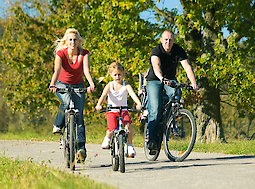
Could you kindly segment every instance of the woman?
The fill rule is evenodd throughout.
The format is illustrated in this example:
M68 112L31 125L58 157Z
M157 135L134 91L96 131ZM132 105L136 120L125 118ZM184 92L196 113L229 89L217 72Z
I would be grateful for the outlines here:
M83 49L83 45L85 41L80 35L76 29L71 28L66 30L64 37L60 40L56 40L56 53L54 69L55 70L50 84L50 91L55 92L57 88L75 87L79 87L84 88L84 83L82 75L84 74L90 85L87 89L88 92L92 92L96 89L90 72L90 58L88 50ZM75 108L79 109L78 130L78 140L79 150L78 152L82 158L81 160L84 161L86 157L86 153L85 142L86 142L84 121L83 118L83 111L85 100L85 93L81 94L76 94L73 99L75 106ZM54 134L63 132L61 131L65 123L65 119L64 112L68 108L70 101L70 96L66 93L64 94L56 93L57 96L61 102L54 124L53 131Z

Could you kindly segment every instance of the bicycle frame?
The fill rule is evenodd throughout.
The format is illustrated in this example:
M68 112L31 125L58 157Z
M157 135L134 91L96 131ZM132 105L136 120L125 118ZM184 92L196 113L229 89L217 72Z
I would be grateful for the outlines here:
M196 126L194 118L192 114L187 110L183 108L183 102L185 102L178 97L178 92L181 88L185 88L188 90L193 90L193 87L189 86L185 84L168 81L168 82L164 83L173 88L174 88L174 94L171 100L164 94L162 101L163 101L161 114L161 118L159 122L159 127L158 137L159 141L157 150L149 151L147 148L148 136L149 138L148 131L148 126L147 119L139 120L144 126L144 148L145 154L147 159L151 161L155 161L159 155L161 149L162 141L163 143L165 153L170 161L182 161L188 156L192 149L195 141L196 135ZM172 149L171 142L175 139L174 143L178 144L178 137L181 141L189 138L190 142L188 146L185 142L184 150L182 150L178 155L173 155L173 151ZM147 89L143 84L143 75L139 73L139 89ZM142 90L139 96L141 96L143 104L143 109L147 109L144 106L144 100L147 94L146 90ZM189 131L187 135L185 135L185 130ZM192 134L190 139L189 137L191 132Z
M113 109L118 109L119 111L119 117L117 120L117 129L114 130L110 146L112 159L112 167L114 171L117 171L120 166L120 172L124 173L125 171L124 149L124 144L126 144L127 146L128 140L128 133L123 124L122 112L124 109L131 110L133 110L132 109L126 106L114 107L108 106L102 111L100 112L109 111Z
M78 115L79 115L79 110L75 108L73 99L73 95L76 93L86 93L86 89L84 88L77 88L69 87L67 88L59 88L58 87L57 92L62 93L66 93L70 94L70 101L69 106L67 110L65 110L65 124L64 129L66 136L64 137L62 132L61 140L63 140L65 145L64 148L65 157L67 158L67 165L71 170L75 170L75 162L77 158L77 147L78 143L77 140L78 136L78 132L76 120ZM75 133L74 135L72 134Z

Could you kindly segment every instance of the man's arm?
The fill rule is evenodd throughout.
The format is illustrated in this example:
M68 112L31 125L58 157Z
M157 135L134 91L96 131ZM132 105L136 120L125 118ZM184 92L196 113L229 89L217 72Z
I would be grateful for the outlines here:
M193 89L198 90L198 88L195 77L194 73L191 66L190 65L188 61L188 59L184 59L186 60L182 60L181 63L183 67L186 72L189 79L192 85Z
M159 57L155 56L151 56L151 61L153 69L155 74L160 80L161 82L163 78L163 76L162 72L160 68L161 62Z

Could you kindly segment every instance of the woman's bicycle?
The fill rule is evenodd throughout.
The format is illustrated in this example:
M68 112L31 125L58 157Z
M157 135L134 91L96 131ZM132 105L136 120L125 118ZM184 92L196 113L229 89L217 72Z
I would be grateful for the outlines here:
M131 108L126 106L122 106L116 107L109 106L105 108L103 108L100 112L100 113L105 112L107 112L114 109L115 110L119 110L119 116L117 119L117 130L116 128L113 132L113 135L111 139L110 145L111 155L112 167L113 171L118 171L119 167L120 168L120 172L123 173L125 172L125 156L128 157L128 151L124 152L124 145L128 145L128 133L123 124L122 112L123 110L132 111L137 111L133 108Z
M176 161L180 162L184 160L191 152L195 143L196 137L197 129L194 117L190 111L183 108L183 100L178 98L178 91L182 88L189 90L193 90L192 87L182 83L171 82L169 85L175 89L174 96L170 101L166 95L163 98L163 104L161 116L160 126L158 134L158 149L152 152L147 148L148 136L148 119L140 119L140 122L144 123L144 149L147 160L154 161L158 158L161 149L162 141L163 143L164 152L170 161ZM139 76L140 80L139 91L143 91L139 95L143 104L145 104L147 96L146 90L146 86L143 85L143 79L142 75Z
M68 93L70 96L70 102L69 107L65 112L65 125L63 129L61 130L65 131L61 133L61 138L60 140L64 150L64 155L66 162L67 167L71 169L71 170L75 170L75 161L78 159L80 162L81 156L79 159L80 154L76 153L78 152L78 144L77 137L78 139L77 128L77 121L79 114L79 110L74 107L73 95L77 93L86 93L88 89L82 88L77 88L69 87L67 88L57 88L57 92L60 93Z

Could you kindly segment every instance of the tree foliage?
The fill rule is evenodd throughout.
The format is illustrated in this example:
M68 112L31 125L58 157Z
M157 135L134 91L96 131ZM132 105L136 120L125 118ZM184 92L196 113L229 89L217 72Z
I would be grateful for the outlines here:
M190 59L198 80L202 88L206 88L204 93L202 89L200 104L202 105L199 109L204 109L207 116L200 114L201 119L199 124L203 124L210 123L210 118L214 119L216 129L221 126L220 105L219 101L235 106L239 112L240 116L248 116L253 120L255 116L255 106L254 108L255 90L254 83L255 79L254 74L254 40L255 34L254 30L255 16L254 0L241 1L237 0L228 0L224 1L216 0L180 0L183 8L183 13L179 14L176 9L170 10L165 9L161 10L154 4L154 8L157 17L161 22L163 28L171 28L177 33L177 37L176 41L186 48L189 54ZM228 95L231 101L221 101L220 95ZM226 30L231 34L226 37L223 36L222 30ZM183 79L185 75L183 71L178 79ZM202 132L205 132L206 127L202 127ZM215 131L216 134L221 131Z
M157 33L151 24L143 20L139 16L140 12L147 9L151 4L143 0L138 1L130 0L125 1L107 0L96 0L92 1L76 0L53 0L49 1L33 0L25 0L21 2L14 3L10 10L10 15L4 24L5 28L4 37L0 47L3 54L1 58L1 63L4 68L1 79L4 83L6 88L5 93L7 97L9 105L14 109L20 110L31 115L39 114L42 109L51 107L57 104L56 97L47 91L47 85L50 81L53 72L54 50L53 42L58 38L62 37L67 28L77 28L86 41L84 47L90 51L91 59L91 67L92 75L96 83L98 78L107 76L108 65L114 61L122 63L127 68L127 77L132 84L137 83L137 78L132 76L136 75L141 71L145 71L148 66L148 58L151 46L154 41L154 37ZM91 110L102 90L102 86L98 86L97 92L89 96L89 100L86 109ZM105 81L109 81L106 77Z

